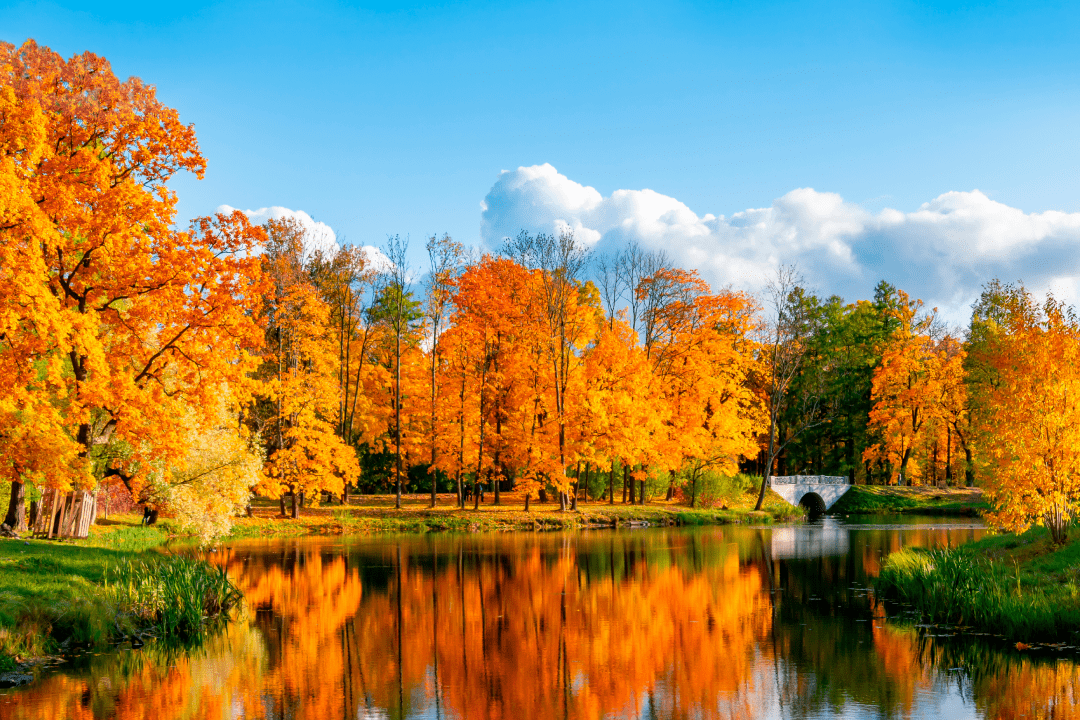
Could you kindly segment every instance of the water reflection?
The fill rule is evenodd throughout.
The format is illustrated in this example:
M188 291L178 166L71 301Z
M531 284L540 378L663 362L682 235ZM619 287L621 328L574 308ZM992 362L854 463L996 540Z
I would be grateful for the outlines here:
M845 526L829 520L811 527L459 536L351 541L280 541L237 544L210 557L226 567L247 594L247 617L196 654L168 658L130 651L90 658L83 667L53 675L25 690L0 693L0 718L444 718L525 718L870 717L1003 717L1055 703L1055 717L1070 717L1076 706L1076 665L1070 661L1036 662L979 646L962 659L946 654L951 646L886 621L866 588L883 555L903 545L953 546L982 532L972 525ZM1033 684L1041 689L1039 701L1020 690Z

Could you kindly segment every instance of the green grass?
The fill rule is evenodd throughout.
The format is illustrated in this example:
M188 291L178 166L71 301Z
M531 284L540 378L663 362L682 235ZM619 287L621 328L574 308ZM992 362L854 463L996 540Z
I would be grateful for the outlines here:
M64 642L100 646L121 636L156 628L159 634L172 634L184 639L186 627L162 625L160 617L138 612L131 599L153 592L152 587L166 581L174 583L165 590L191 598L187 604L178 600L168 606L191 615L187 606L201 597L195 576L187 587L168 574L191 570L191 559L164 556L152 550L169 539L169 526L142 527L134 515L107 520L93 528L90 539L78 541L20 540L0 539L0 665L10 664L12 658L22 658L55 652ZM140 568L144 570L128 572L129 588L137 595L128 597L116 589L124 568ZM111 578L113 587L109 589L106 580ZM206 566L206 572L219 572Z
M1080 639L1080 540L1076 539L1062 547L1051 546L1046 529L1038 528L1018 536L1013 534L993 535L953 550L933 551L906 549L889 556L874 586L882 596L910 604L931 622L949 623L999 635L1012 641L1049 643Z
M830 508L830 514L908 514L973 516L980 515L989 508L978 489L940 489L929 487L853 486Z

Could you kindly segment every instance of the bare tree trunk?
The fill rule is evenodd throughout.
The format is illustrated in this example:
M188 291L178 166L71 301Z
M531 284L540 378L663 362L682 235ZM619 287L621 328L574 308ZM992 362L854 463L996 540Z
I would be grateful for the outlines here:
M609 473L609 485L608 489L609 499L609 505L614 505L614 487L615 467L613 461Z
M400 341L401 337L400 318L400 307L404 300L402 296L398 298L399 314L396 332L395 355L395 441L396 463L396 492L395 509L401 509L402 483L401 431L401 358Z
M299 519L300 515L300 508L298 495L299 493L294 489L292 493L292 519Z
M951 440L952 430L951 425L947 425L947 442L946 455L945 482L947 487L951 487L953 484L953 480L951 462Z
M437 499L437 473L435 469L437 436L436 425L436 407L437 395L436 374L438 338L438 324L436 320L433 332L433 340L431 370L431 385L432 389L431 396L431 459L429 470L432 476L431 481L431 489L430 508L436 507Z
M12 480L11 483L11 491L7 513L4 523L8 525L14 532L22 532L27 529L26 518L25 497L26 493L25 484L21 482Z
M635 499L635 480L631 477L629 464L624 464L623 468L624 472L624 481L629 489L629 504L634 505L636 504Z
M576 511L577 509L578 498L581 476L581 464L579 461L576 473L573 488L573 495L570 506L571 511Z

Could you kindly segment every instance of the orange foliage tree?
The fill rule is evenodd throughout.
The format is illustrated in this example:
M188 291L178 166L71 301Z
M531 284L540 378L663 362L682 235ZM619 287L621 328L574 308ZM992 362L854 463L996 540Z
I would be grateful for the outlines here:
M8 150L1 168L5 272L25 283L19 295L3 296L6 339L3 366L15 381L4 408L8 421L16 418L24 438L7 457L13 480L28 470L38 481L60 488L90 484L103 473L121 478L137 497L152 478L160 478L187 455L187 436L173 424L169 409L180 403L194 407L203 426L216 423L221 392L241 391L250 353L261 344L254 311L261 289L259 266L252 252L263 236L240 212L197 220L187 232L173 229L176 198L165 183L182 169L202 176L204 165L192 127L181 124L175 111L158 102L154 89L134 77L120 82L104 59L87 52L67 60L30 40L21 47L0 46L5 112L2 142ZM34 403L23 402L26 392L35 396Z
M951 479L952 449L961 436L955 432L962 427L966 398L963 367L964 351L956 339L941 333L936 327L935 313L920 315L921 301L913 301L902 291L898 291L899 298L895 312L897 327L883 349L880 363L874 370L872 393L874 404L869 416L869 426L879 439L864 452L864 461L880 461L893 468L897 482L912 484L915 477L921 477L924 482L935 483L937 479L937 462L944 445L946 476Z
M1069 523L1080 507L1080 321L1072 310L1050 296L1040 305L1023 286L996 287L991 303L986 295L976 308L972 331L981 360L992 375L984 389L988 399L975 421L983 449L982 482L995 508L992 519L1011 531L1022 531L1035 522L1047 526L1054 543L1065 543Z
M274 283L265 307L267 326L266 352L261 369L260 400L254 404L249 415L267 446L266 478L259 488L270 497L282 497L287 490L292 496L292 514L295 519L306 492L343 493L345 483L356 481L359 469L354 449L342 441L336 420L341 409L338 354L329 331L330 309L320 296L310 277L304 229L293 220L267 222L269 239L263 260L266 274Z

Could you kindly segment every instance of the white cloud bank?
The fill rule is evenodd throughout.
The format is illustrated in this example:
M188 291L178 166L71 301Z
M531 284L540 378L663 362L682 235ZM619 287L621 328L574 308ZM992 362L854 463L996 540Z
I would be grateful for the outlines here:
M305 211L275 206L261 208L257 210L242 210L252 224L261 224L272 219L276 220L290 218L298 221L305 231L304 242L306 252L313 252L318 249L329 256L341 249L335 231L325 223L315 220ZM362 248L369 263L379 272L394 266L380 248L366 244ZM236 209L227 205L221 205L215 211L222 213L231 213Z
M966 324L971 304L986 281L996 277L1006 281L1022 280L1035 292L1050 290L1068 302L1080 301L1080 213L1028 213L991 200L979 191L945 193L909 213L886 209L875 214L837 195L804 188L792 190L765 208L744 210L730 215L698 215L682 202L650 190L618 190L605 198L596 190L568 179L548 164L503 171L482 204L481 236L492 248L521 230L551 232L570 226L578 238L600 251L615 250L633 239L649 249L664 249L683 268L696 269L714 286L758 291L779 264L796 264L810 287L822 294L837 294L849 301L871 298L875 284L883 278L940 310L949 321Z

